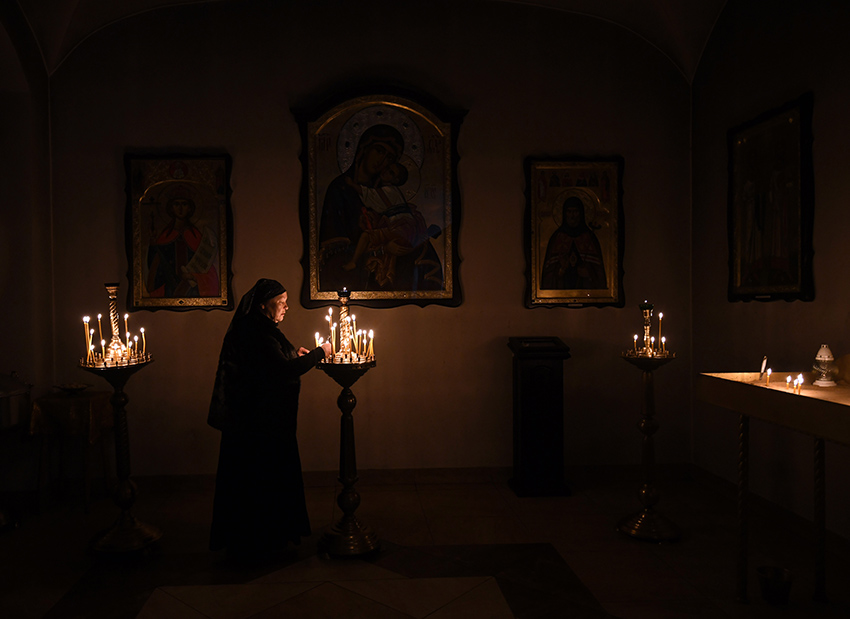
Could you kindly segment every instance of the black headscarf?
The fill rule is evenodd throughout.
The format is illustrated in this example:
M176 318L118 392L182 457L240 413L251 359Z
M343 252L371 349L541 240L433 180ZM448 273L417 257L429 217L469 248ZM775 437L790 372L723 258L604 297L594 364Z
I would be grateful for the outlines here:
M252 313L260 311L260 305L277 296L285 292L285 287L278 281L272 279L260 278L255 284L241 299L234 316L228 329L228 332L232 330L236 324Z

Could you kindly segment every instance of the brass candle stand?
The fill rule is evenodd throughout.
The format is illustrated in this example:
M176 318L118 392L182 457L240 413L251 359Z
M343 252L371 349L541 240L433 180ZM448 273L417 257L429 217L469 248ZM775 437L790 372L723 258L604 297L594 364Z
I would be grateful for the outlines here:
M369 553L379 548L379 539L373 530L359 521L354 514L360 503L360 496L353 488L358 479L357 474L353 418L352 412L356 404L356 399L351 389L352 385L370 369L376 365L374 360L364 363L320 363L318 367L343 388L337 400L341 413L339 482L344 486L337 498L337 503L344 515L338 522L327 529L319 541L319 549L332 556L355 556Z
M628 362L643 371L644 396L642 402L642 418L638 425L639 431L643 434L642 449L642 466L645 479L638 492L638 497L643 509L619 521L618 530L623 533L639 539L657 542L666 541L674 541L680 538L681 534L677 526L654 509L660 499L660 495L655 485L655 458L653 437L659 426L655 418L655 405L653 372L664 365L675 359L675 354L666 349L666 339L660 336L661 325L659 320L659 336L658 347L655 346L655 338L650 336L650 331L653 305L645 301L640 306L644 320L644 331L643 346L638 348L636 335L634 349L625 351L621 356Z
M143 336L141 352L129 339L130 333L126 333L126 343L121 341L117 303L118 284L108 282L105 286L108 293L111 331L110 345L106 347L106 340L102 338L102 349L100 354L96 353L89 336L87 356L80 360L80 367L105 379L114 390L110 400L113 408L117 482L113 497L114 502L121 510L120 516L112 526L97 536L92 545L93 551L105 553L126 552L141 550L159 539L163 533L158 528L138 521L130 511L135 502L136 485L130 478L130 451L126 407L129 399L124 389L131 376L152 362L152 356L145 351L144 329L140 330ZM98 315L98 328L100 328L100 315ZM88 316L84 320L88 329Z

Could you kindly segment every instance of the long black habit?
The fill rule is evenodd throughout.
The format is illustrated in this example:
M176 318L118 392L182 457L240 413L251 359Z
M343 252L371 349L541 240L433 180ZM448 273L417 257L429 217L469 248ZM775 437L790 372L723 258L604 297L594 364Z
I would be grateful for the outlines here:
M227 549L233 556L254 557L273 554L284 549L288 542L298 543L301 537L311 535L304 494L302 473L296 435L300 377L325 357L320 347L299 358L295 348L279 330L276 323L262 313L260 305L286 290L275 280L261 279L242 299L224 338L207 422L222 432L216 482L210 541L210 550Z

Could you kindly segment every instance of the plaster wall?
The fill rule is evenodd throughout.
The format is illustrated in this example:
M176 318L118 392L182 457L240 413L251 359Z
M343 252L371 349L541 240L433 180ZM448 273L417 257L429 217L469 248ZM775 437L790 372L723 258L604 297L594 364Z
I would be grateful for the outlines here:
M127 287L124 236L124 152L148 150L223 150L233 157L234 291L238 298L259 277L276 277L289 288L293 303L283 328L294 344L310 343L326 312L299 307L302 245L298 214L300 137L290 109L363 80L384 81L420 90L450 106L468 110L458 142L462 218L459 234L463 304L457 308L431 306L357 310L376 329L378 366L355 386L358 465L362 468L509 466L511 461L511 358L508 336L555 335L572 348L566 363L565 447L567 464L639 463L641 374L618 358L642 323L637 303L650 298L665 315L666 337L682 358L658 373L658 461L679 462L690 460L690 232L690 85L665 57L626 30L587 17L526 6L478 2L332 2L288 3L250 0L161 9L130 18L98 32L80 45L51 78L55 277L56 381L95 381L74 366L82 351L80 317L106 311L105 281L122 281L122 299ZM621 154L625 160L625 308L524 309L523 221L525 202L522 163L525 156ZM145 326L155 362L128 383L133 475L207 473L215 471L219 434L204 424L220 343L232 314L221 311L140 311L129 318L136 327ZM338 466L338 388L320 371L304 376L298 427L302 461L306 470L333 470Z

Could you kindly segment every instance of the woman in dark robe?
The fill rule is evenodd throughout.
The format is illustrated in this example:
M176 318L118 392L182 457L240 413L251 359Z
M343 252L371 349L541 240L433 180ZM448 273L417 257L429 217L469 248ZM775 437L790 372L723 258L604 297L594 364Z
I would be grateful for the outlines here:
M231 557L249 559L271 556L285 549L289 542L297 543L311 532L306 506L296 432L300 377L331 352L329 343L309 351L305 348L296 349L278 328L288 308L285 288L276 280L260 279L242 299L224 338L207 423L222 432L214 501L210 543L210 550L226 549Z

